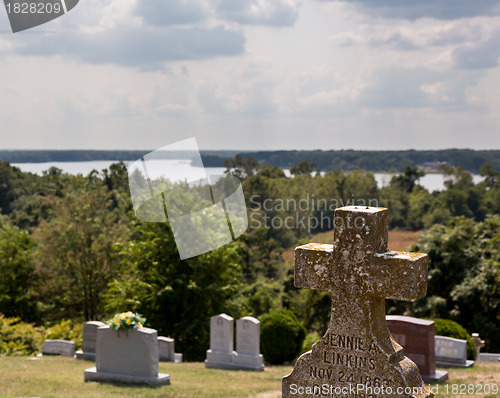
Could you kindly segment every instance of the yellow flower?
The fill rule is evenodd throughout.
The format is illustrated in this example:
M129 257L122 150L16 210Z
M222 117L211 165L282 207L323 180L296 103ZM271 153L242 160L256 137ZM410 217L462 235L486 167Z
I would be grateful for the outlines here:
M129 317L126 321L126 322L128 326L131 322L131 320Z

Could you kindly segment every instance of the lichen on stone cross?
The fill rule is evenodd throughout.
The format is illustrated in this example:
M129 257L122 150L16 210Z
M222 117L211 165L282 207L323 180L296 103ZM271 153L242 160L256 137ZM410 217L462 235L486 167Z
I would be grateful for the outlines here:
M432 397L429 387L424 384L417 367L410 359L404 356L403 349L390 335L385 319L385 299L414 301L425 296L427 287L427 254L388 251L388 228L387 224L388 210L383 208L348 206L336 210L334 220L335 229L333 245L312 243L295 248L295 287L305 288L332 292L331 317L326 334L312 346L312 350L302 355L297 361L292 372L282 379L282 398L301 397L402 397L425 398Z

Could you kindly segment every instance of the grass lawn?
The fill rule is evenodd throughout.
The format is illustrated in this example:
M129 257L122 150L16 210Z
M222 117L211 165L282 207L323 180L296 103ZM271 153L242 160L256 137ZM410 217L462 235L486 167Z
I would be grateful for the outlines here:
M93 362L60 357L45 357L36 359L25 357L0 357L0 397L48 398L53 397L154 397L171 398L184 397L188 398L203 397L242 397L277 398L281 397L281 378L292 370L291 366L278 366L266 367L265 372L234 371L205 369L203 363L160 363L160 372L171 374L171 386L149 387L119 384L108 384L83 381L83 370L94 366ZM452 384L491 385L500 385L500 364L482 363L469 370L450 370L449 394L442 394L445 390L445 384L438 385L440 393L435 398L448 397L500 397L500 394L483 394L461 395L452 393Z

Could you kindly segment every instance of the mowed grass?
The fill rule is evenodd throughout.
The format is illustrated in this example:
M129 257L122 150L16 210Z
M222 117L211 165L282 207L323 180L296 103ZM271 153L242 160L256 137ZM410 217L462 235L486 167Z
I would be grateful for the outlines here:
M388 246L390 250L401 251L407 251L412 245L417 243L418 239L422 233L422 231L404 231L396 230L394 231L389 231L389 242ZM326 232L320 233L313 236L310 241L317 243L325 243L329 244L333 243L333 231L328 231ZM286 263L293 264L294 260L294 247L286 250L282 255L283 258Z
M125 384L112 384L92 382L84 382L84 369L96 366L93 362L64 357L44 357L35 359L30 357L0 357L0 397L46 398L59 397L69 398L76 397L159 397L163 398L228 397L246 397L275 398L281 396L281 378L292 370L292 366L278 366L266 367L265 372L237 371L231 371L215 369L205 369L204 363L160 363L160 373L169 373L172 385L153 387Z
M438 394L435 395L435 398L462 398L481 397L485 398L496 397L500 397L500 363L476 362L473 368L465 369L448 369L449 375L449 382L438 384ZM494 394L493 391L495 385L498 393Z
M281 378L292 370L292 366L267 366L264 372L236 371L205 369L203 363L184 363L178 364L160 363L160 372L170 374L172 384L168 386L152 387L134 385L87 382L82 381L84 369L94 366L93 362L61 357L46 357L35 359L24 357L1 357L0 362L0 397L46 398L55 397L160 397L165 398L176 397L240 397L277 398L281 397ZM475 367L467 370L449 370L450 378L449 383L438 384L439 392L435 398L486 397L500 397L500 394L467 394L463 395L451 393L453 386L467 385L476 386L495 385L500 386L500 363L476 363ZM446 394L446 385L448 385L449 394Z

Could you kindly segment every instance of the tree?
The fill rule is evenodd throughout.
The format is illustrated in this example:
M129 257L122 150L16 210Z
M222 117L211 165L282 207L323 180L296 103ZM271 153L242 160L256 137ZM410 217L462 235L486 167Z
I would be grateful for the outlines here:
M202 360L209 345L209 320L211 316L224 312L235 314L236 308L231 304L240 286L241 274L239 247L238 243L232 243L208 253L184 260L180 259L171 227L165 223L145 223L137 222L135 238L122 247L123 261L123 273L115 278L111 285L110 293L107 297L107 310L121 312L127 310L139 312L147 318L147 324L156 329L162 334L174 337L179 348L187 360Z
M224 167L226 167L225 174L230 174L242 180L255 174L256 171L261 167L258 161L254 156L248 155L244 158L241 154L236 154L233 159L226 159L224 162Z
M32 296L34 287L34 267L30 258L33 245L28 232L11 225L6 218L0 217L0 312L9 317L18 317L25 321L30 322L35 320L36 314L36 304Z
M446 226L436 225L424 234L414 250L427 253L429 257L429 277L427 297L413 305L406 305L408 314L452 319L462 325L471 333L480 330L486 341L488 350L495 351L500 349L500 225L500 215L487 218L483 223L460 217L455 218Z
M317 164L314 162L310 162L306 160L302 160L302 161L295 165L290 168L290 173L293 175L307 174L311 174L317 167Z
M79 318L91 320L104 316L104 304L101 298L107 289L108 284L119 270L119 260L115 246L126 239L128 232L120 209L113 206L112 194L104 185L99 184L83 189L65 192L62 198L50 196L46 200L51 210L49 219L41 222L34 232L34 238L37 245L36 257L37 271L40 278L47 282L40 286L40 297L46 317L56 319L64 317Z

